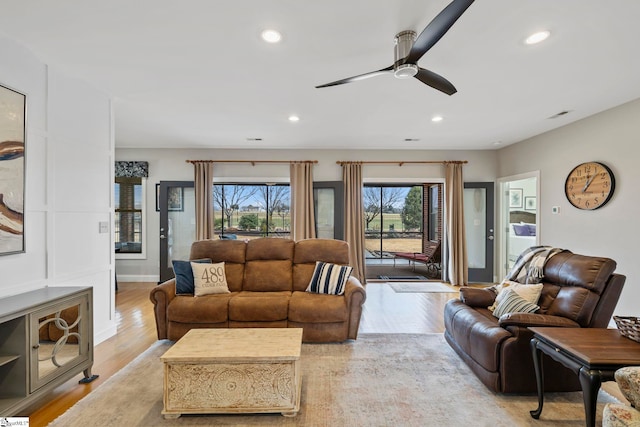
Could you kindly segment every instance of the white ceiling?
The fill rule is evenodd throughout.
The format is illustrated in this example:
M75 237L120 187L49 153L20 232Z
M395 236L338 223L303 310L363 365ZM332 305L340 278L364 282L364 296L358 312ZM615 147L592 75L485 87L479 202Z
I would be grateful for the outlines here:
M451 1L447 0L246 0L240 1L170 0L0 0L0 32L32 50L46 63L88 81L114 98L116 147L430 149L496 149L640 97L640 24L640 0L477 0L438 43L418 63L444 76L456 86L459 92L450 97L420 83L417 79L402 80L386 75L336 87L314 89L317 85L385 67L393 63L393 37L402 30L420 31ZM549 28L552 37L538 46L524 46L523 39L532 32ZM265 27L279 29L284 41L274 46L261 41L260 34ZM446 119L438 124L429 119L438 113ZM288 116L296 113L302 120L290 124ZM548 118L566 109L571 113L555 119ZM260 143L246 139L264 138Z

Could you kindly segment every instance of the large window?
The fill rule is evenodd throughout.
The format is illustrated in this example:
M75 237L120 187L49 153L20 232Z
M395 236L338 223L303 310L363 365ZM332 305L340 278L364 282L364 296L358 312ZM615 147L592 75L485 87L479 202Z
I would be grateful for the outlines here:
M242 238L249 239L259 237L290 237L290 189L289 184L216 184L214 188L214 215L216 232L223 238Z
M115 222L114 226L115 234L115 247L121 259L126 254L132 255L137 258L144 256L144 237L145 233L144 222L145 190L144 185L147 179L138 177L116 177L114 189L115 205Z

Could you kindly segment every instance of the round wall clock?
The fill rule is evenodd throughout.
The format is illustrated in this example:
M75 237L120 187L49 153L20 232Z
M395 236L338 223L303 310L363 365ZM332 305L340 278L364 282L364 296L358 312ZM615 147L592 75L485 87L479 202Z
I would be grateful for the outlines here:
M565 184L565 193L568 200L571 204L577 208L585 210L594 210L603 206L610 200L613 195L615 187L615 179L612 171L604 164L597 162L588 162L576 166L568 175Z

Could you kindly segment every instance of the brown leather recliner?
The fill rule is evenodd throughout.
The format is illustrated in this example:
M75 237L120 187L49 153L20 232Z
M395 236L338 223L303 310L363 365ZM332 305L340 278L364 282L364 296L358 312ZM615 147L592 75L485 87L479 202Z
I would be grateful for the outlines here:
M530 341L534 334L527 328L532 326L553 327L580 327L607 328L625 281L625 276L614 273L616 262L608 258L578 255L564 250L549 259L544 268L543 289L538 304L541 308L534 314L517 313L507 314L497 319L487 307L494 301L494 294L487 289L473 288L461 288L460 299L450 300L445 306L444 315L446 340L485 385L493 391L501 393L533 393L537 391ZM577 377L574 373L545 355L544 364L544 382L546 391L575 391L581 389Z

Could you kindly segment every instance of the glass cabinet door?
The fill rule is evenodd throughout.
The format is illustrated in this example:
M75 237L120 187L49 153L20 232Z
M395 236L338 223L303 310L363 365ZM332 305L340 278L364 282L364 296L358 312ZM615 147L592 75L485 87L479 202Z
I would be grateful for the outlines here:
M31 332L31 388L32 392L67 370L86 360L88 356L87 327L87 319L88 302L86 297L77 297L47 307L35 312L30 315Z

